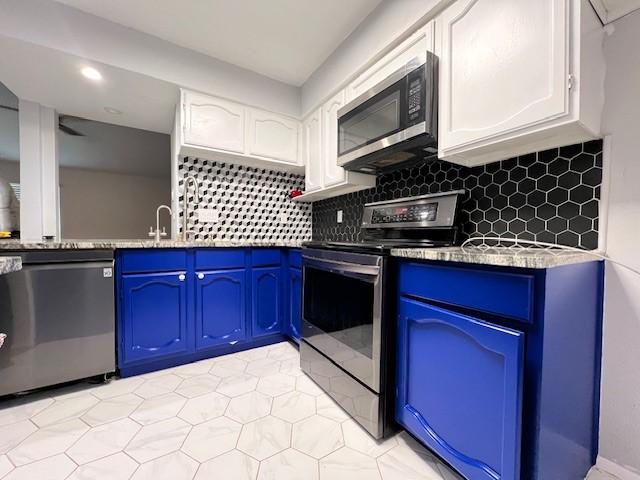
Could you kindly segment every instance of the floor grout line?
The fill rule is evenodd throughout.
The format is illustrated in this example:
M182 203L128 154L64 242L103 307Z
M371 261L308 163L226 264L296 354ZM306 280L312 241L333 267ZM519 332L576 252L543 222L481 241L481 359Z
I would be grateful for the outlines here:
M60 400L56 400L51 397L44 398L52 401L27 417L10 423L12 424L27 419L36 430L26 438L45 428L76 419L89 429L61 453L77 466L69 475L70 477L78 469L90 463L96 462L117 454L121 453L133 461L136 467L128 478L134 477L142 465L175 454L179 452L197 464L194 474L195 478L200 473L204 464L208 462L235 451L252 459L258 463L257 475L265 474L266 470L263 463L286 452L290 451L314 461L316 474L320 476L322 469L322 461L334 453L347 449L352 450L374 461L379 475L383 478L379 460L384 455L400 447L399 443L384 452L374 455L352 448L347 445L344 427L349 418L338 420L319 413L318 400L323 393L310 394L298 389L298 384L305 381L300 379L305 375L297 375L297 372L287 373L281 371L284 365L291 369L291 361L295 361L294 357L289 358L289 343L283 342L274 346L264 347L267 355L252 359L237 357L238 352L221 357L215 361L202 360L208 367L207 372L182 376L179 372L173 371L176 367L159 372L149 378L145 378L131 390L126 389L117 395L101 398L91 392L92 387L98 389L104 385L89 386L86 391L79 391L76 396L80 397L85 395L94 397L99 402L84 411L81 415L63 420L41 428L31 419L57 402L70 401L77 397ZM183 449L187 440L197 426L221 418L225 418L240 425L241 427L236 438L234 447L226 452L219 453L203 462L197 460ZM129 454L126 450L143 429L171 419L178 419L185 424L188 428L178 447L160 456L143 462L139 462ZM80 465L71 458L67 452L81 441L94 430L100 428L106 428L110 425L127 419L137 425L137 430L120 450L106 454ZM246 426L257 421L270 418L287 425L289 429L288 440L286 447L260 460L239 448L241 438L246 432ZM294 426L314 418L333 421L339 425L340 439L339 446L332 445L333 450L318 458L312 456L294 446ZM95 426L90 425L83 417L91 410L102 402L107 402L120 396L131 395L141 401L129 415L113 419ZM130 417L133 413L137 412L143 403L173 393L184 402L174 415L144 424ZM214 393L227 400L221 415L217 415L195 424L185 420L180 417L190 401ZM247 422L240 422L228 415L235 399L251 394L258 394L267 398L269 402L268 414ZM310 414L303 418L292 421L274 415L275 400L285 396L304 398L310 397L313 401L309 409ZM147 398L141 397L136 392L148 383L169 375L173 375L180 379L179 383L174 387L161 394ZM219 381L214 388L207 390L208 387L204 387L202 392L194 396L187 396L176 391L190 379L207 376L218 378ZM244 393L230 397L217 391L220 384L224 381L233 384L233 376L238 377L257 379L253 388ZM278 391L279 386L277 382L272 385L265 381L268 377L281 375L292 378L293 390L273 395L264 393L258 390L259 386L267 390ZM231 361L236 362L232 369L227 369L227 377L219 377L211 372L218 362ZM251 373L247 371L253 362L255 362L260 374ZM61 454L57 453L28 463L24 466L54 457ZM260 367L269 363L275 369L273 374ZM439 463L434 462L430 469L441 470ZM6 457L13 468L17 468L11 459L7 455ZM28 402L17 404L16 407L28 404ZM237 369L238 365L243 367L241 371ZM198 417L197 409L193 411ZM115 408L117 412L118 406L116 402ZM341 408L336 403L335 408ZM445 478L440 472L440 477ZM257 372L254 368L251 372ZM111 380L116 383L119 380ZM275 463L276 469L279 464ZM224 364L219 367L224 368ZM185 388L189 388L187 383Z

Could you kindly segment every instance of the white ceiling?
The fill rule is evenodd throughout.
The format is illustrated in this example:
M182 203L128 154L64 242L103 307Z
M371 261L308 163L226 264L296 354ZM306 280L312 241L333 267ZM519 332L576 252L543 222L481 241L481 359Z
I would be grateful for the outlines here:
M0 81L19 97L56 108L60 113L157 132L170 133L179 93L177 86L148 76L96 62L89 62L79 57L48 48L6 37L0 36ZM102 74L104 79L99 82L89 81L80 75L81 68L87 65L95 66ZM122 111L122 115L114 115L106 112L103 107L111 107Z
M112 0L106 1L84 0L55 0L69 6L199 52L295 86L301 86L313 72L382 0L139 0Z

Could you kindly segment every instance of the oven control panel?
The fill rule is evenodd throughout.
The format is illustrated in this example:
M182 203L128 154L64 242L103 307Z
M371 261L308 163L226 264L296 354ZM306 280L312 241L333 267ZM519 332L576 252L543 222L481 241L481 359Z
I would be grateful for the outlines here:
M372 223L378 224L393 223L406 223L426 221L433 221L437 220L438 202L424 204L390 207L375 208L372 213Z
M362 223L362 228L377 229L395 229L426 228L448 228L453 226L455 221L458 207L465 190L459 190L450 192L441 193L374 203L366 204L364 208Z

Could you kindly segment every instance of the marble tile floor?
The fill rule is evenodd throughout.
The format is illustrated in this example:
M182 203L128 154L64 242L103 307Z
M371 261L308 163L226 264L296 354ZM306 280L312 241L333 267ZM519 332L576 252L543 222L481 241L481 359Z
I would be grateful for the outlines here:
M34 394L18 399L0 402L0 480L218 480L295 480L462 480L405 432L380 442L373 440L326 395L300 371L297 348L288 343L282 343L134 377L113 380L105 385L81 384ZM592 480L609 478L595 475Z

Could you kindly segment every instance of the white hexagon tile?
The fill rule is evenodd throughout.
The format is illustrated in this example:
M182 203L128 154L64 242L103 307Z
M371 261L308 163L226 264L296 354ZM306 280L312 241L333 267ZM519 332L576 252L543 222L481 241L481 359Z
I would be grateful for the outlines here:
M209 480L213 478L240 480L391 480L411 478L417 480L462 480L406 434L379 441L374 440L300 370L297 349L290 343L282 343L135 377L113 380L103 385L79 384L0 403L0 480Z

